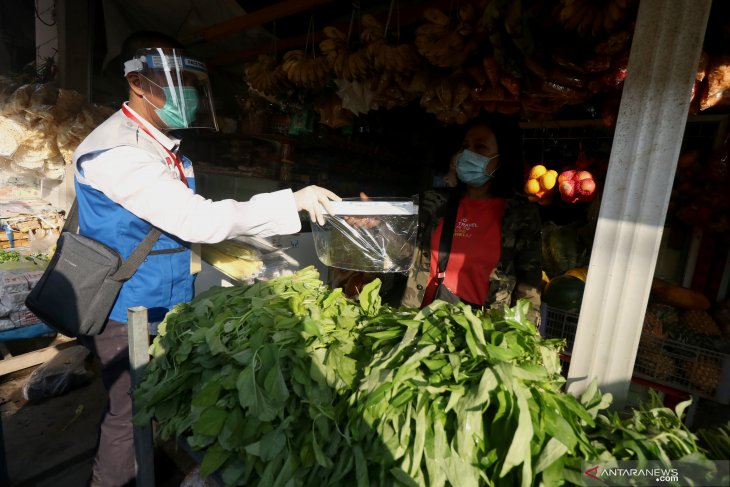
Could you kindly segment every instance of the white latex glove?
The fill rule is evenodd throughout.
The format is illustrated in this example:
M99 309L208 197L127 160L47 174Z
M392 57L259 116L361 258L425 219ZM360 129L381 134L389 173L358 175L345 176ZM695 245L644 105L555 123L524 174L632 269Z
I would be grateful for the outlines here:
M334 193L324 188L312 185L300 190L294 193L295 202L298 211L307 211L312 222L316 221L319 225L324 225L324 215L325 211L330 214L334 213L330 204L330 200L341 201L341 198Z

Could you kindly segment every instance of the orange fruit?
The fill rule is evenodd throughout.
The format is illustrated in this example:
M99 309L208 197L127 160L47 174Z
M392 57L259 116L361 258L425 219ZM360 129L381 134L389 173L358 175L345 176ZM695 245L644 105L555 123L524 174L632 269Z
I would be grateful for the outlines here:
M528 175L529 179L537 179L544 175L547 171L546 167L543 165L538 164L538 165L533 166Z
M541 189L540 185L537 179L528 179L526 183L525 184L524 189L525 193L532 195L537 194Z
M540 181L541 186L546 190L551 190L555 186L557 179L557 172L551 170L541 176Z

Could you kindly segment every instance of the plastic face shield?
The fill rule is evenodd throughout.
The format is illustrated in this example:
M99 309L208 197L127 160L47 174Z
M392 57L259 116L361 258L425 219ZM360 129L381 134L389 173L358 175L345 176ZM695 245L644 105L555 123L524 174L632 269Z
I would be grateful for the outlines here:
M134 57L124 63L125 76L135 71L139 74L145 94L145 100L149 103L163 123L170 129L195 128L205 128L218 130L206 64L190 56L184 50L169 48L148 48L138 50Z

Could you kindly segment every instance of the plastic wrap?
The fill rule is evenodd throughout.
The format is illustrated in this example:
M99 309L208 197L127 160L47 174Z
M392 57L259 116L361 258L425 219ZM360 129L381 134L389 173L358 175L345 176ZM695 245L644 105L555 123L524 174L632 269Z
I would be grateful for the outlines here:
M410 269L417 236L418 208L414 202L408 199L376 198L367 200L351 199L332 203L334 214L325 216L325 223L322 227L316 223L312 224L315 249L321 262L328 266L357 271L391 273L406 272Z
M203 244L201 247L201 253L202 259L232 278L243 281L249 280L259 276L263 267L263 263L260 254L256 248L230 240L213 244Z
M298 268L298 263L285 254L285 249L276 247L262 238L242 236L234 239L214 244L202 244L201 249L202 258L211 265L230 277L241 282L250 282L256 279L264 280L292 273Z

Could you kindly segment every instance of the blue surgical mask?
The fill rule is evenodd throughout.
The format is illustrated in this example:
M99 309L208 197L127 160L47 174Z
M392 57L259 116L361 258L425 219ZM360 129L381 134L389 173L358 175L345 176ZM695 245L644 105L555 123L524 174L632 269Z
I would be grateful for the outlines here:
M456 160L456 170L458 178L465 183L474 186L481 186L488 182L493 176L496 169L489 174L486 173L486 169L491 160L495 159L498 155L491 157L484 156L469 150L463 150Z

